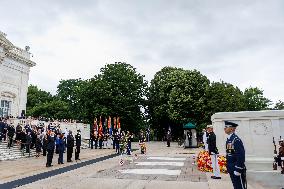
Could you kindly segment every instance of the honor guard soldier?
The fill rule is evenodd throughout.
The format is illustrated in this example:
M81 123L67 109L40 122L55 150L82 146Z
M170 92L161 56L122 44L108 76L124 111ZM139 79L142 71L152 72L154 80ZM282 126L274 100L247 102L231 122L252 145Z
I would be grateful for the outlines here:
M81 137L80 130L77 130L77 134L75 135L76 143L75 156L75 160L81 160L79 158L81 143Z
M246 178L245 155L245 150L242 142L240 138L235 134L235 130L238 125L238 124L232 122L226 121L225 122L225 126L224 130L227 135L226 148L227 168L227 170L230 176L234 189L247 189Z
M208 125L207 127L208 137L208 141L207 139L208 144L209 156L210 154L212 164L213 172L214 175L210 177L213 179L221 179L220 174L220 168L218 162L218 150L216 146L216 136L214 132L213 131L213 127L212 125Z

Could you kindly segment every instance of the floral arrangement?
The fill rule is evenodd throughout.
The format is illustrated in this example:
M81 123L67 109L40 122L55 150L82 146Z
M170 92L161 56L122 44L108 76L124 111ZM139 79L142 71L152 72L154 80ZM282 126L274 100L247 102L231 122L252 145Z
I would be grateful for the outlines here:
M212 164L210 156L208 152L203 150L198 154L197 161L198 170L206 172L213 172ZM226 163L227 165L226 157L222 156L223 155L218 155L218 163L220 168L220 172L224 173L228 173L227 172Z

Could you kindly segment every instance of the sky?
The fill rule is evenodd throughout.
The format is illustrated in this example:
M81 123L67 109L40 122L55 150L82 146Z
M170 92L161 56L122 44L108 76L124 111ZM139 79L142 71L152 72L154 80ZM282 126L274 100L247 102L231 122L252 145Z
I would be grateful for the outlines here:
M284 1L280 0L241 0L237 1L219 0L99 0L0 0L0 29L14 45L23 48L28 45L33 55L32 60L38 64L31 68L29 83L55 94L57 85L61 79L73 79L77 78L88 79L99 73L101 68L107 63L126 62L135 67L139 73L145 75L145 79L150 81L156 72L167 66L198 70L212 81L224 81L237 86L242 90L251 86L264 90L264 96L275 102L284 99Z

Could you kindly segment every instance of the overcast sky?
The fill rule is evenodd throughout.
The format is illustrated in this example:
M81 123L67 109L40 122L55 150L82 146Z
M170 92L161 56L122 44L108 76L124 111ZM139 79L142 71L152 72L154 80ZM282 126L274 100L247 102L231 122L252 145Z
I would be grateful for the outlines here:
M138 72L146 76L146 80L150 81L156 72L165 66L173 66L188 69L196 69L213 81L218 81L222 80L236 85L242 90L251 86L260 88L264 90L264 95L274 101L280 100L284 101L284 1L280 0L233 1L223 0L216 1L212 0L106 0L97 1L93 0L0 0L0 30L6 33L8 38L13 44L22 48L29 45L34 56L32 60L36 62L37 66L31 69L29 83L36 85L44 90L55 93L59 80L79 78L87 79L96 75L105 64L117 61L126 62L137 68Z

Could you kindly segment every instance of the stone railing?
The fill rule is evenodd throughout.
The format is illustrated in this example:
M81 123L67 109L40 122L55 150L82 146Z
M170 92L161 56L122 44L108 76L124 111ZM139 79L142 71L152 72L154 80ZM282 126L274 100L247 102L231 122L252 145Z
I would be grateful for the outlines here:
M29 60L30 58L30 53L18 47L14 46L10 51L9 49L9 52L21 57L22 57Z

